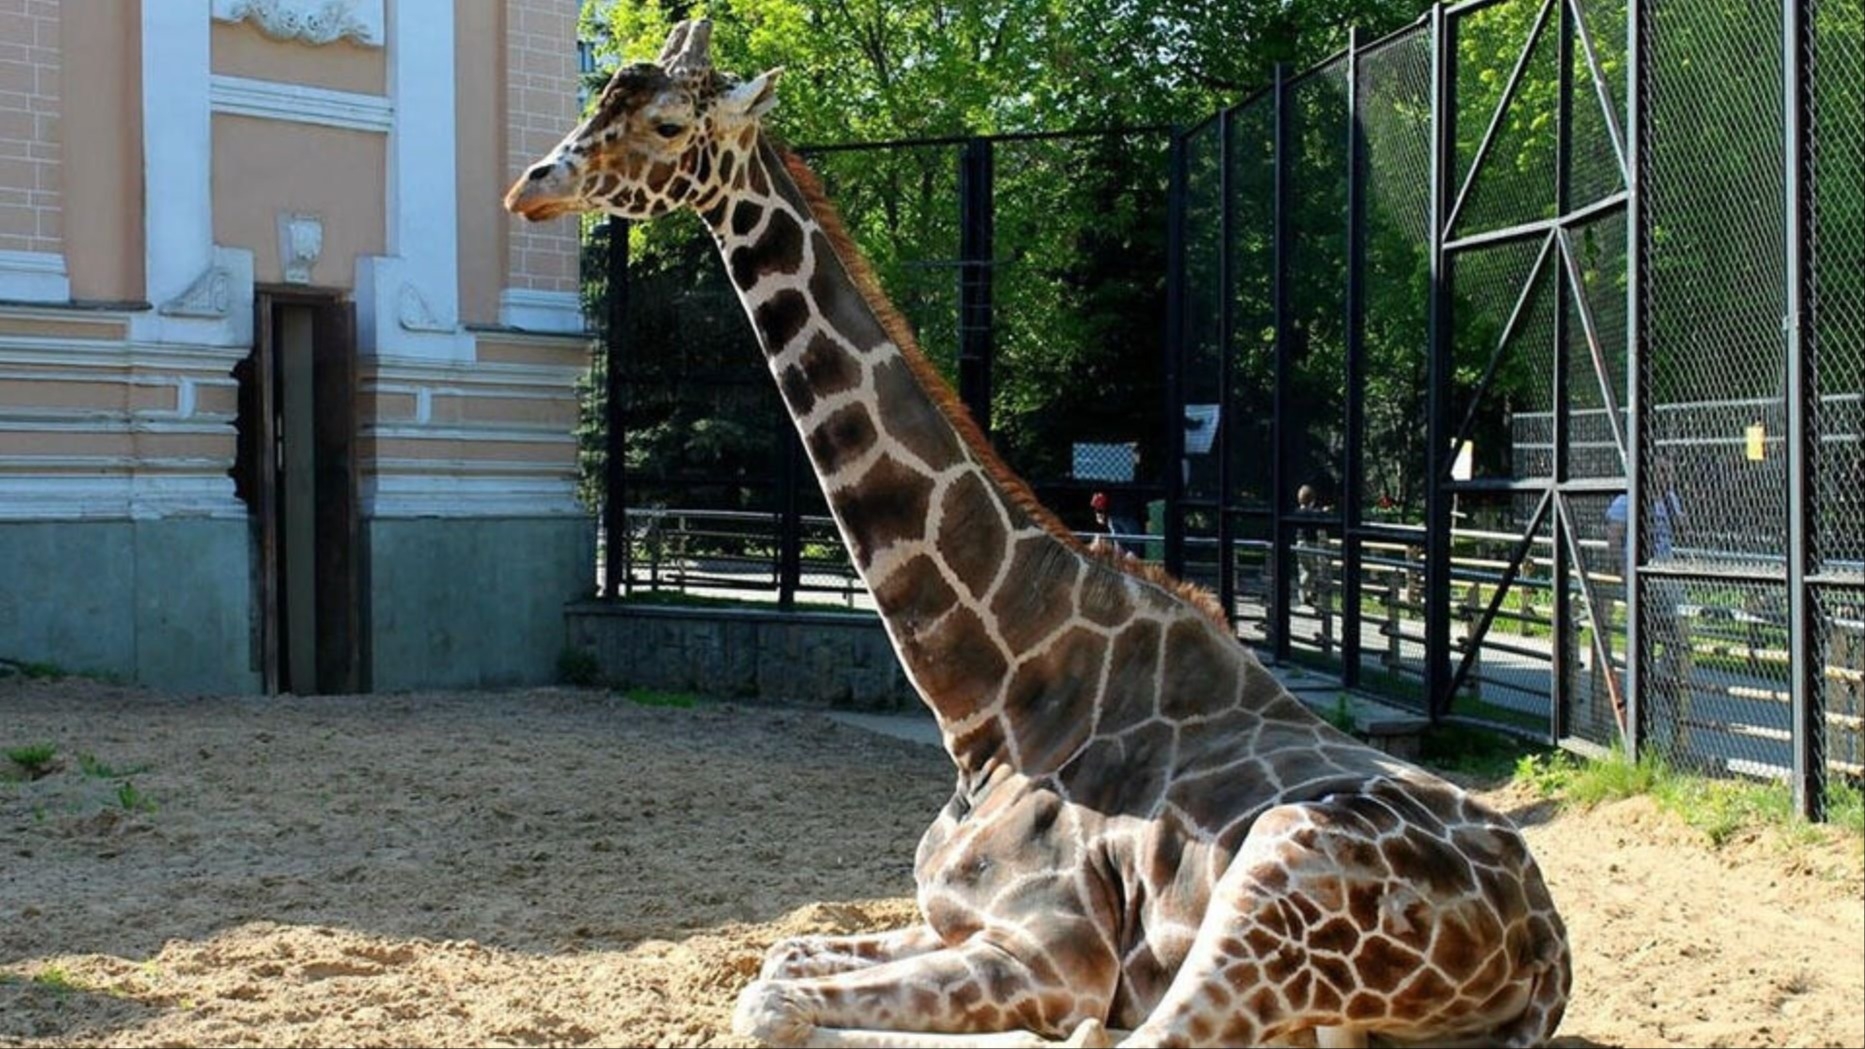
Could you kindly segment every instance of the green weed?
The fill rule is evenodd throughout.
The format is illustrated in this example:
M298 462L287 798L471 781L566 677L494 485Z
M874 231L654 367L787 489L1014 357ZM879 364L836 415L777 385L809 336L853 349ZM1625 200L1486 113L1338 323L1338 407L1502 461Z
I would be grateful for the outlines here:
M1650 751L1633 762L1616 746L1606 758L1590 761L1562 751L1525 755L1517 762L1516 779L1531 786L1544 797L1583 807L1640 795L1650 795L1660 808L1670 812L1720 846L1751 831L1773 828L1791 841L1818 841L1831 832L1865 835L1865 803L1858 788L1836 783L1827 793L1827 821L1824 827L1807 824L1796 811L1790 787L1782 781L1758 782L1705 777L1674 769Z
M157 807L148 796L136 788L131 781L126 779L119 783L116 793L117 801L126 812L153 812Z
M131 776L148 770L148 765L137 765L119 769L98 759L94 754L87 752L80 752L77 757L79 768L82 774L88 778L99 779L113 779Z
M1548 748L1526 742L1515 736L1483 728L1445 722L1428 729L1420 739L1420 761L1432 767L1487 782L1499 782L1511 778L1524 760L1541 757L1548 752Z
M1353 734L1357 726L1346 692L1337 693L1333 708L1324 714L1325 720L1344 733Z
M65 970L57 966L45 966L30 978L31 983L61 995L70 993L81 989L81 985Z
M56 745L49 743L38 743L7 748L4 753L8 760L20 769L27 779L38 779L52 771L52 764L57 752Z

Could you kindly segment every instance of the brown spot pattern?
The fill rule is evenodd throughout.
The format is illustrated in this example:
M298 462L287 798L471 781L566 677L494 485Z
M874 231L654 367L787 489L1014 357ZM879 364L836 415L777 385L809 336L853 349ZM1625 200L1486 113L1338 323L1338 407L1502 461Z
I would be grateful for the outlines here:
M938 547L941 556L975 599L981 599L993 580L1003 555L1007 532L998 501L979 474L969 473L958 478L950 487L943 502Z
M1037 641L1053 633L1072 613L1074 583L1081 566L1079 556L1054 537L1043 534L1018 540L1013 547L1011 566L991 605L991 610L1011 651L1027 651Z
M851 462L857 460L874 446L878 437L867 407L856 401L831 413L808 435L807 443L812 459L823 476L834 476Z
M932 470L942 471L962 460L963 453L961 444L950 422L915 377L905 358L897 354L874 369L874 384L879 401L888 406L886 425L889 433Z
M757 307L754 312L754 323L763 338L764 347L769 355L783 351L809 321L810 313L808 304L802 294L792 289L785 289L778 292Z
M788 212L773 210L762 234L756 242L736 248L731 255L729 267L732 280L740 289L750 289L770 274L795 272L802 264L804 243L802 226Z

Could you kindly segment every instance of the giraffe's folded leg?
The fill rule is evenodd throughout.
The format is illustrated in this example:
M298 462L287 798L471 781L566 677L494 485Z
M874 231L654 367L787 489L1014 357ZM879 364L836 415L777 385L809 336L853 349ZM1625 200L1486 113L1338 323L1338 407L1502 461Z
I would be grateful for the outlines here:
M830 975L918 956L943 946L943 941L928 925L923 925L877 933L837 936L812 935L782 940L772 946L766 953L760 973L761 980L785 980Z
M1111 1000L1115 969L1110 957L1104 964L1043 954L1031 964L999 944L973 939L957 946L820 977L753 981L741 994L734 1014L733 1031L771 1045L1001 1047L1058 1045L1066 1031L1093 1041ZM1097 1020L1096 1027L1082 1027L1086 1020Z
M1029 1031L1014 1031L973 1034L944 1034L904 1031L822 1028L815 1029L806 1045L811 1049L1110 1049L1125 1032L1111 1031L1098 1020L1084 1020L1065 1040L1053 1040Z
M1564 936L1518 833L1499 823L1440 824L1420 805L1407 822L1388 794L1344 795L1272 808L1260 816L1215 888L1192 948L1158 1005L1123 1045L1365 1045L1368 1035L1408 1044L1443 1046L1479 1039L1490 1045L1532 1045L1545 1041L1564 1005L1570 977Z

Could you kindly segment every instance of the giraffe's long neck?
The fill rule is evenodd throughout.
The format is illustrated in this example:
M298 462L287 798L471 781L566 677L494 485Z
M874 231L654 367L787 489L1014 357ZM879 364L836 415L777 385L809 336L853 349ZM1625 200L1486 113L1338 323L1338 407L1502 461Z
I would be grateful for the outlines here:
M942 382L913 357L903 330L892 327L850 268L862 264L835 245L841 230L825 204L812 204L774 147L761 140L746 158L741 187L704 211L855 564L868 584L905 669L938 718L949 749L961 768L980 769L1030 743L1008 739L1001 708L1020 660L1075 610L1073 592L1093 561L1011 490L974 432L968 435Z

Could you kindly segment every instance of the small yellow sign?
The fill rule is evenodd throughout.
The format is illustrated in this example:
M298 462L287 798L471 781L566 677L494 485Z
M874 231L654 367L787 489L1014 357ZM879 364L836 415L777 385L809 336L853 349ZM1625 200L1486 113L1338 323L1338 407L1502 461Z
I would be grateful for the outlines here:
M1765 459L1765 425L1759 421L1749 425L1746 429L1746 458L1750 461L1758 462Z

